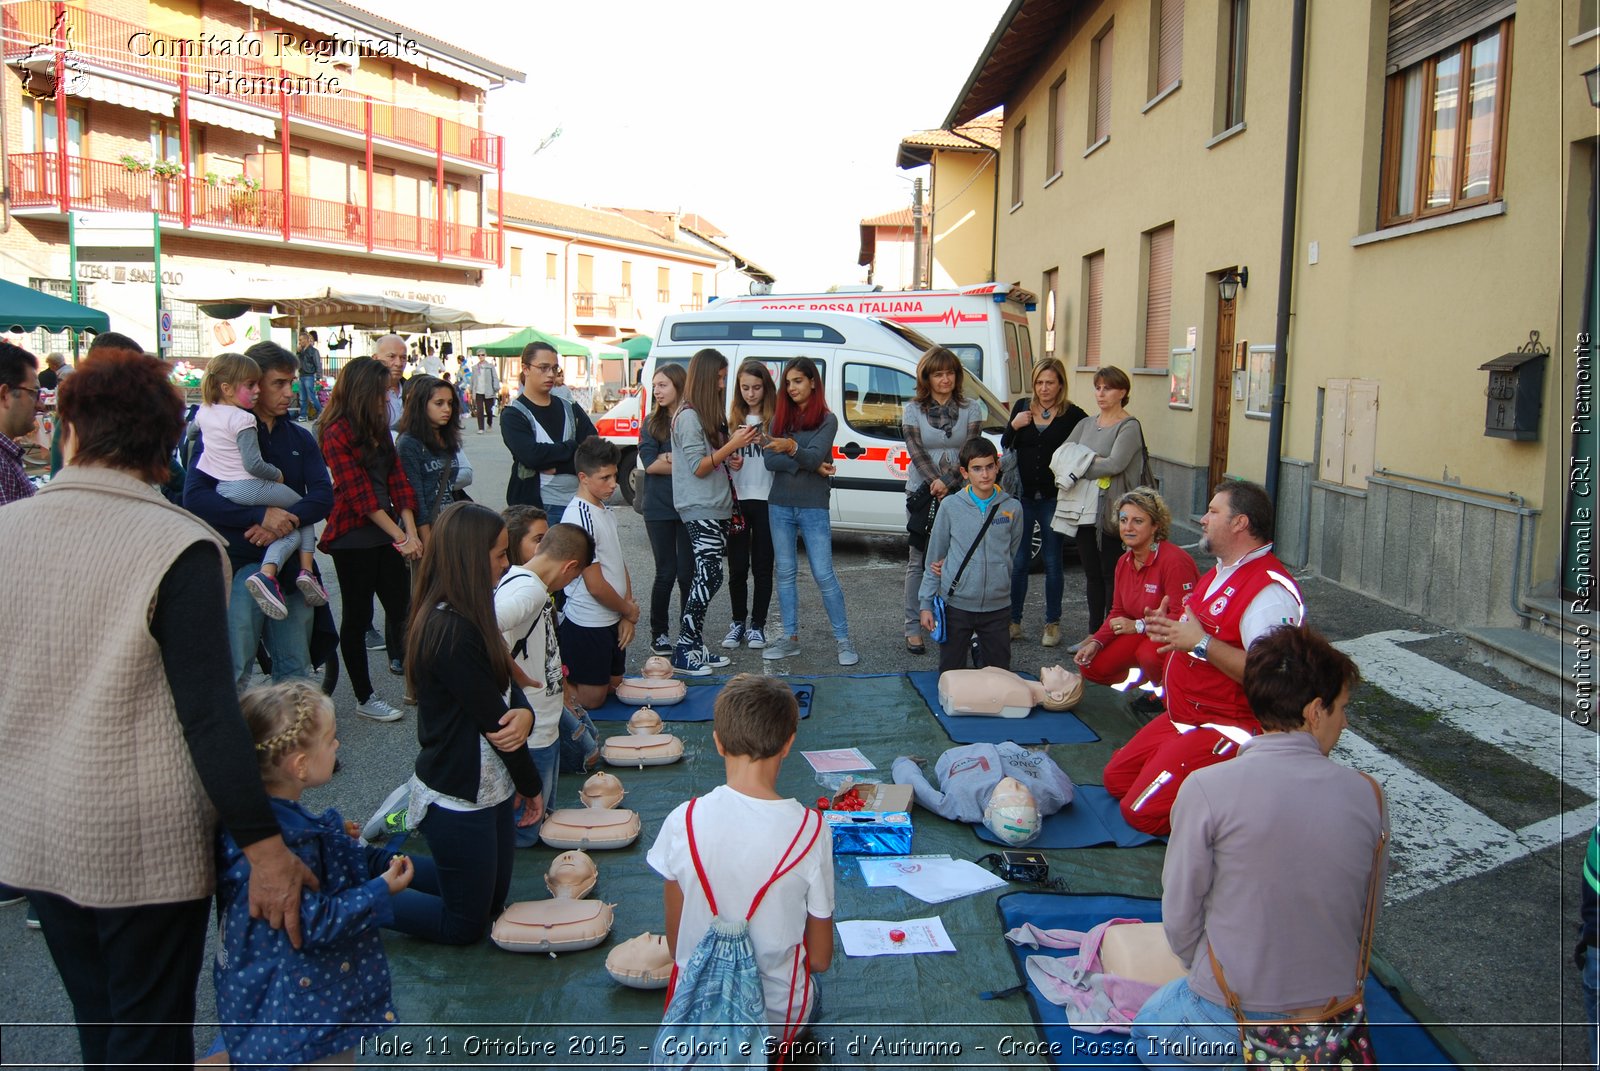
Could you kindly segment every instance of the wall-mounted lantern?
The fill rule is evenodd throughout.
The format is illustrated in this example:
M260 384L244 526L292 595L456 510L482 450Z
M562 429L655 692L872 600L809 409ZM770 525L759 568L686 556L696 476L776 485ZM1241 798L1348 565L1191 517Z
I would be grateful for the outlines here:
M1551 349L1540 344L1540 332L1531 330L1528 342L1515 350L1493 359L1478 367L1490 373L1486 392L1487 402L1485 435L1518 441L1536 441L1539 437L1539 421L1542 408L1542 394L1545 365Z
M1230 303L1234 301L1241 287L1248 288L1248 267L1241 267L1236 272L1230 271L1218 281L1219 295L1222 301Z

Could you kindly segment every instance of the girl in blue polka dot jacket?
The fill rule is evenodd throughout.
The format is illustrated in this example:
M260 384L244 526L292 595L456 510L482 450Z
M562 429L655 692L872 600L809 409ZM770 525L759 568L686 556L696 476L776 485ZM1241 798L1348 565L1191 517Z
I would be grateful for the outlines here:
M358 1038L394 1025L389 971L378 928L392 923L391 897L412 883L412 860L356 841L356 830L332 809L316 815L299 803L303 790L329 782L338 749L333 704L309 683L289 682L252 690L240 702L252 735L262 776L286 843L319 879L321 889L301 892L302 948L295 949L284 932L250 916L248 894L250 867L242 852L225 832L219 835L220 941L214 976L222 1040L234 1066L290 1067L353 1051Z

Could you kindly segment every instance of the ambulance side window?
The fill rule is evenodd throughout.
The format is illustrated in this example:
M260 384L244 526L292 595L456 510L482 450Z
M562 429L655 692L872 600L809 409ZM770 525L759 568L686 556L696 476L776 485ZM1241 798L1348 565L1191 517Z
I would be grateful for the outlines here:
M843 370L843 421L849 429L860 434L880 439L903 441L903 414L905 405L915 397L916 381L914 377L897 369L867 364L845 363Z

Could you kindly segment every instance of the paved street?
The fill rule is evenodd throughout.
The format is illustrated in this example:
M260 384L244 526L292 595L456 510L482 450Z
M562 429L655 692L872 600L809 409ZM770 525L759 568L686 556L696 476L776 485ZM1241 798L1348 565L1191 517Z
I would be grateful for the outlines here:
M1594 820L1595 735L1562 719L1553 703L1469 661L1465 644L1444 622L1427 622L1318 580L1303 581L1312 621L1358 661L1367 680L1352 703L1350 726L1334 758L1372 772L1387 788L1394 830L1393 861L1376 947L1415 988L1440 1022L1450 1023L1485 1066L1553 1066L1587 1053L1583 1029L1559 1027L1583 1019L1572 960L1582 842ZM931 658L914 659L902 649L900 616L903 540L839 535L834 550L864 673L933 667ZM359 820L409 771L415 747L413 707L398 725L375 724L356 717L347 683L336 690L344 770L315 800ZM21 906L0 910L0 1020L7 1024L70 1024L70 1012L39 933L23 930ZM1 1040L5 1065L38 1066L74 1062L78 1050L70 1027L6 1024ZM794 673L840 673L814 586L801 570L802 656L780 665ZM465 443L476 472L475 499L499 507L509 463L497 436L479 436L469 426ZM1016 647L1014 666L1036 671L1047 653L1036 645L1041 623L1042 577L1030 590L1026 640ZM1069 562L1064 633L1074 641L1086 631L1081 575ZM643 522L617 500L629 562L650 562ZM721 593L707 619L707 639L719 640L728 625L727 595ZM373 653L374 678L380 693L399 705L402 688ZM736 652L733 671L773 669L754 652ZM214 1018L208 969L201 983L199 1020ZM648 593L648 563L633 573L634 591ZM196 1035L203 1046L214 1032L202 1025Z

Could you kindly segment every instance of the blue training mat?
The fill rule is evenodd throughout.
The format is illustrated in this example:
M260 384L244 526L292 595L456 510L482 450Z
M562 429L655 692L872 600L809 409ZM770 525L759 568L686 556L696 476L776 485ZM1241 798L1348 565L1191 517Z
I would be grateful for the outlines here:
M1025 718L1007 718L976 716L947 716L943 712L938 695L938 670L909 672L907 677L953 741L960 743L995 743L1010 741L1023 745L1088 743L1097 741L1101 738L1075 715L1068 711L1052 712L1037 707Z
M1019 892L1000 897L997 902L1003 933L1028 922L1042 929L1069 929L1085 932L1109 918L1122 917L1154 922L1161 920L1161 903L1155 899L1104 894L1069 894ZM1053 1067L1090 1068L1142 1067L1132 1050L1135 1044L1129 1035L1112 1032L1093 1034L1079 1032L1067 1025L1063 1009L1049 1002L1027 978L1024 962L1031 955L1073 956L1076 950L1033 949L1008 943L1044 1041L1053 1043L1050 1058ZM1459 1066L1375 976L1369 975L1365 993L1376 1058L1384 1071L1449 1068Z
M702 722L712 720L714 702L726 678L712 685L688 685L685 698L678 704L652 707L664 722ZM640 707L623 703L612 695L602 707L590 709L589 714L593 721L628 721ZM816 686L808 684L790 684L796 696L799 708L799 716L802 720L809 716Z
M1123 819L1119 804L1101 785L1076 785L1074 801L1062 810L1045 818L1039 837L1022 847L1037 849L1085 848L1111 844L1121 848L1131 848L1155 842L1161 839L1133 828ZM992 834L986 826L977 823L972 827L981 840L1010 847Z

